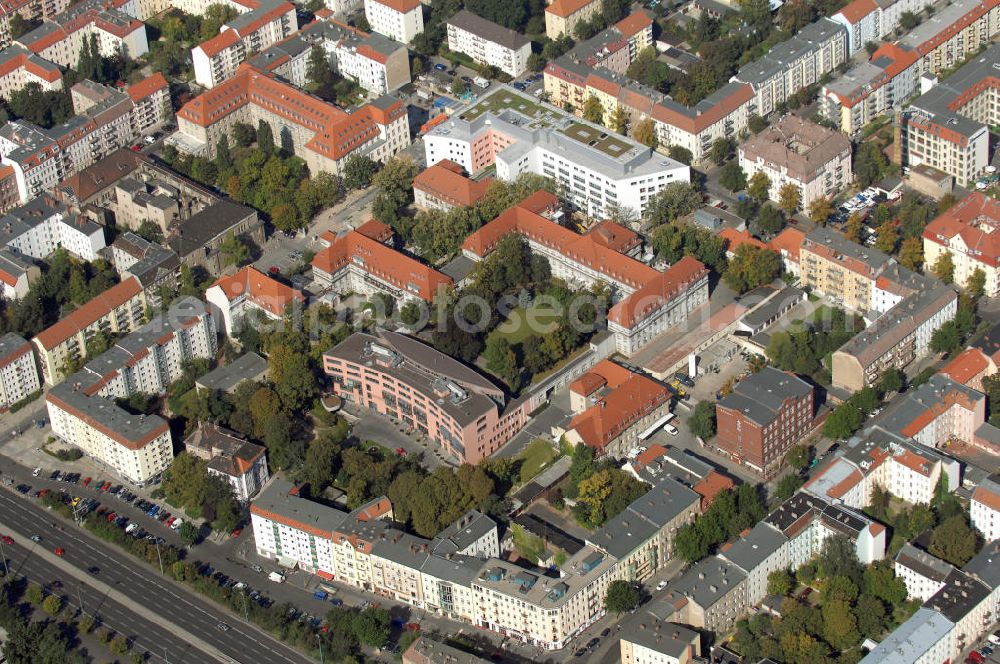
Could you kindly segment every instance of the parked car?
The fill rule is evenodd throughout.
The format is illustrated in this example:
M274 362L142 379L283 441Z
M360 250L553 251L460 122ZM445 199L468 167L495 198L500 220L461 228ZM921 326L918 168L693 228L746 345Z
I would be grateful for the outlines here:
M15 543L14 542L13 538L8 535L3 535L0 539L4 544L12 545Z
M438 71L446 71L447 69L446 65L445 65L441 63L438 63L434 65L434 69Z
M65 550L61 547L56 547L54 550L55 555L59 556L63 556L65 554Z

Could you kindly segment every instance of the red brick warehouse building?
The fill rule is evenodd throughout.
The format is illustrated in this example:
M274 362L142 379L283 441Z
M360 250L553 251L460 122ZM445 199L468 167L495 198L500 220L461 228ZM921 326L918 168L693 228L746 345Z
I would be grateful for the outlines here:
M796 376L768 366L760 372L752 375L735 386L732 393L716 404L717 427L716 446L737 461L769 477L777 471L784 456L812 427L814 412L814 396L812 386Z

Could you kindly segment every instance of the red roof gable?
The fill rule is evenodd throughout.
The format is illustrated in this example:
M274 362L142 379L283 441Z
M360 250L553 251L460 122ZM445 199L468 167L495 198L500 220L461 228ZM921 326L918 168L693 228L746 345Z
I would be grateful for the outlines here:
M251 266L247 266L231 276L221 277L211 287L219 287L230 302L243 295L252 303L276 316L283 316L288 305L297 300L301 301L304 299L301 293L282 283L267 276Z

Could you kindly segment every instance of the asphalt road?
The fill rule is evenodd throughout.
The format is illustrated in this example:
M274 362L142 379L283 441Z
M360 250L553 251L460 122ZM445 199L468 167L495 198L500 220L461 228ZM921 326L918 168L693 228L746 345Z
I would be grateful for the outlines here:
M43 538L41 545L51 551L58 547L65 549L63 560L84 571L95 565L100 568L100 580L126 593L181 629L213 646L235 662L261 664L298 664L312 660L273 639L256 627L248 625L232 614L177 587L173 582L165 580L147 566L112 547L94 539L80 529L35 504L33 499L4 491L0 495L0 512L6 525L12 529L15 540L28 541L35 533ZM216 627L222 621L231 628L224 633ZM179 643L180 655L186 644Z
M96 579L85 583L68 577L66 572L36 553L36 548L45 546L46 542L35 544L28 539L17 537L14 545L4 545L4 550L11 574L21 576L46 587L49 593L59 595L64 600L64 604L79 609L82 604L85 613L99 618L100 623L129 639L132 644L131 653L149 652L150 660L178 664L206 662L211 658L209 654L180 639L168 629L157 623L143 618L130 609L108 597L107 586ZM61 587L53 585L57 580Z

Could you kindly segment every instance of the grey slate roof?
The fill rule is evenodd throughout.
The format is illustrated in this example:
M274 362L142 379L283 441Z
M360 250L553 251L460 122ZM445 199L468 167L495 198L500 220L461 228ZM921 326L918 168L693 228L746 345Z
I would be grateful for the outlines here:
M9 332L0 338L0 359L4 359L13 353L23 350L27 345L29 353L31 349L28 341L13 332Z
M282 521L298 527L302 525L328 533L340 527L348 517L347 513L328 506L305 499L291 493L295 487L292 483L280 478L272 478L253 501L254 508L261 509L277 517Z
M1000 588L1000 539L995 541L985 544L978 554L969 561L963 568L964 572L976 578L991 589Z
M496 530L497 525L491 518L476 510L469 510L468 512L440 532L434 539L434 550L438 553L456 553L465 549L492 531Z
M718 602L736 587L745 581L747 576L740 568L718 557L712 556L693 565L682 576L671 582L663 599L669 603L685 597L706 610Z
M679 660L693 642L697 643L701 637L698 633L680 624L656 620L648 623L640 620L632 620L622 622L622 629L619 635L621 639L640 645L662 654Z
M875 648L861 660L861 664L910 664L917 661L940 641L945 638L954 627L954 623L940 613L926 608L920 608L913 616L892 632Z
M952 622L959 623L966 615L989 595L991 591L980 581L960 570L953 570L948 576L943 587L924 603L924 607L932 609L941 613Z
M935 374L925 383L916 389L908 392L901 399L897 399L892 408L879 419L879 425L892 432L900 433L909 425L934 405L942 403L944 395L951 392L958 392L962 394L973 403L986 399L984 395L941 374Z
M256 353L250 351L229 363L221 366L198 379L197 385L206 389L228 392L234 389L241 383L247 380L255 380L267 372L268 366L266 360Z
M771 525L765 522L760 522L752 528L746 536L742 536L719 554L724 558L738 567L748 574L788 541L787 537Z
M784 400L791 398L800 398L811 392L811 386L795 376L771 367L767 367L758 373L752 375L735 386L732 393L719 402L721 406L742 412L747 417L754 422L763 426L770 422L777 416Z
M220 199L214 203L193 215L181 224L180 231L171 235L167 240L169 247L179 256L183 258L197 251L202 251L214 240L245 219L252 216L256 217L256 210L234 203L226 199Z
M517 50L530 43L529 39L513 30L504 27L477 15L467 10L462 9L450 18L446 23L481 37L486 40L500 45L508 49Z
M950 564L906 542L896 556L895 562L908 568L927 578L943 583L955 568Z

